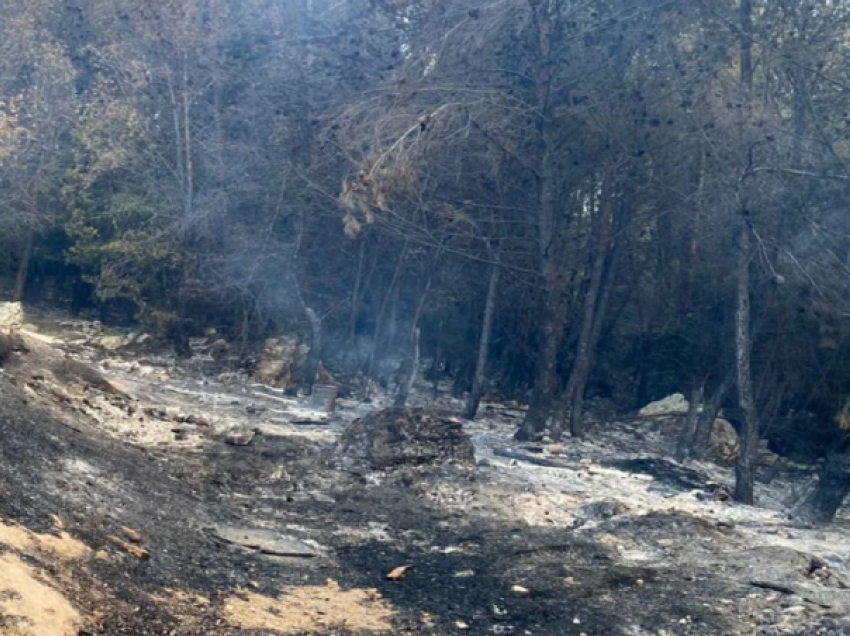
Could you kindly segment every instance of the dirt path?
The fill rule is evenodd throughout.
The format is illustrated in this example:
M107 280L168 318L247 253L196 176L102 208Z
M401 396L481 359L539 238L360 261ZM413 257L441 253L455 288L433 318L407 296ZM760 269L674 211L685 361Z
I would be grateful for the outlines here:
M841 523L826 529L794 529L779 514L782 496L801 479L790 476L760 487L761 508L737 507L712 496L729 472L707 464L681 468L663 460L668 432L663 425L613 425L595 435L595 443L571 444L555 455L509 445L518 411L492 404L481 421L466 426L476 444L480 467L475 480L437 479L402 487L386 484L378 474L363 478L339 472L327 462L329 447L345 424L374 406L342 401L339 417L328 423L303 423L316 416L301 404L237 377L224 379L204 373L202 364L146 370L151 361L104 360L103 354L78 348L73 355L96 363L130 398L71 384L56 387L50 377L23 363L0 374L0 518L17 530L0 535L0 558L21 582L18 591L0 578L0 633L4 636L55 634L212 635L247 634L473 634L630 635L843 634L839 619L850 610L845 564L850 552L847 529ZM22 609L34 595L52 606L26 610L57 617L51 633ZM261 432L243 446L228 443L234 429ZM80 551L60 557L49 545L72 540ZM410 566L399 580L387 580L387 573L400 566ZM558 467L539 466L541 458Z

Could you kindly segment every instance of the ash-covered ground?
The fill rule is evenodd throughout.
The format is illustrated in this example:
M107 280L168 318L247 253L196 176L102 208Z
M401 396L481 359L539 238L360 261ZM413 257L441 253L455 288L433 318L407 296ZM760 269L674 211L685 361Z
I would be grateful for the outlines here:
M308 634L512 634L614 636L850 634L849 526L846 518L823 528L796 527L783 514L792 498L809 483L815 468L786 464L762 470L757 508L732 504L724 494L733 479L729 468L711 463L673 463L675 422L666 418L598 423L586 442L519 446L511 439L523 410L514 404L484 404L478 421L462 424L475 446L474 471L439 470L399 480L380 471L352 472L334 460L334 443L354 420L383 407L381 395L367 403L341 398L332 418L243 374L214 372L212 358L201 355L182 363L152 353L135 337L45 316L20 332L21 350L4 363L0 384L0 628L2 636ZM461 405L448 397L433 398L424 388L413 396L414 407L459 413Z

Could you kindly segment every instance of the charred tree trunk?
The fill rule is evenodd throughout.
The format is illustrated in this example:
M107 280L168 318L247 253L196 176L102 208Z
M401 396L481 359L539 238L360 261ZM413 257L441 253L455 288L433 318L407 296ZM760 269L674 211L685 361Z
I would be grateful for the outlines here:
M754 504L754 474L757 461L759 427L753 392L751 366L751 353L752 349L750 317L750 271L751 247L750 228L743 218L739 236L739 259L737 277L737 297L735 323L736 376L739 404L744 416L739 453L735 471L736 481L734 496L736 501L750 505Z
M367 370L367 378L375 380L375 368L377 360L380 343L381 332L385 313L401 273L407 253L408 245L407 241L405 241L388 288L383 300L378 314L376 320L373 332L373 340Z
M182 97L183 113L183 139L185 146L183 155L185 160L185 209L186 215L192 215L194 204L194 166L192 132L191 121L191 98L189 92L189 68L188 53L184 53L183 60L183 93Z
M407 355L399 376L393 404L396 409L404 407L414 384L419 367L420 355L420 331L419 324L431 286L431 278L429 277L418 303L412 322L412 326L409 337Z
M403 408L406 404L413 386L415 382L420 358L420 328L414 327L411 337L409 356L406 366L406 371L400 379L396 394L393 403L394 408Z
M21 251L13 297L13 302L19 302L23 301L27 285L32 257L33 237L32 231L28 231L24 246Z
M735 369L733 365L729 370L720 383L705 403L697 421L697 426L689 446L689 455L697 457L704 457L708 454L713 426L720 412L723 403L735 383Z
M541 437L551 413L556 381L556 365L566 317L565 301L563 297L562 270L559 266L557 242L559 219L559 173L557 144L549 122L553 32L549 3L532 3L532 19L537 41L534 80L535 98L538 110L538 134L540 139L539 164L537 182L538 203L537 220L539 264L543 287L540 300L541 340L536 374L534 395L523 423L515 436L519 441Z
M600 204L600 217L596 234L596 255L592 266L590 283L585 298L585 304L575 361L568 382L565 396L567 409L570 415L570 432L573 437L580 438L584 436L582 417L584 394L594 355L596 339L600 331L599 325L603 318L604 310L602 299L608 296L603 287L603 280L606 287L613 283L614 253L609 254L613 216L610 186L606 184L603 195L605 199ZM552 437L560 438L560 431L555 430Z
M498 289L501 268L497 258L491 269L487 295L475 370L473 378L472 388L468 397L464 412L464 418L472 420L476 416L484 389L486 365L489 353Z
M440 366L442 351L442 345L444 326L443 320L441 319L438 325L434 354L431 367L432 387L433 399L436 400L439 396Z
M367 238L361 236L358 254L358 262L352 295L351 310L349 321L349 343L351 347L355 347L357 332L357 323L360 307L365 247Z
M835 453L828 456L817 483L794 512L793 517L801 521L811 523L824 523L833 521L844 501L850 493L850 456L846 453Z
M734 495L736 501L752 505L754 501L754 480L757 461L759 426L753 393L751 362L752 344L750 299L751 285L750 267L752 258L751 233L749 214L747 207L746 186L747 173L741 178L741 216L738 234L739 259L737 269L735 327L736 375L739 403L744 415L744 424L742 430L740 448L735 470L736 480ZM753 80L752 53L752 0L741 0L740 12L741 34L740 53L741 81L749 102ZM749 116L744 123L749 124Z
M308 395L312 393L322 355L323 337L323 328L322 321L313 309L305 305L304 310L311 328L311 345L309 353L305 362L302 377L302 392Z
M682 461L690 455L691 451L691 445L696 435L699 419L700 412L699 407L703 400L704 392L704 382L694 382L689 392L689 408L685 418L677 445L675 457L678 461Z

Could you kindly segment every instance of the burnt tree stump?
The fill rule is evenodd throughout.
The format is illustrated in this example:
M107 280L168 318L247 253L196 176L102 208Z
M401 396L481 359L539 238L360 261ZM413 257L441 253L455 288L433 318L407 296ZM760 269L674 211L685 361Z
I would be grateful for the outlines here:
M803 500L795 511L793 516L800 521L814 523L832 522L850 491L850 453L833 453L828 456L821 472L819 481Z

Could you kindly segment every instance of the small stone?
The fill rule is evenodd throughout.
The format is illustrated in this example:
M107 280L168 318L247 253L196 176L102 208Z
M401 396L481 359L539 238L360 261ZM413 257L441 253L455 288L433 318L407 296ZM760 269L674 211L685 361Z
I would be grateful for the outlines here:
M250 429L240 428L227 433L225 437L225 443L235 446L248 446L254 439L256 432Z
M566 450L565 446L562 444L550 444L545 447L546 452L551 455L561 455L565 454Z
M474 570L462 570L454 573L452 578L470 578L475 576Z
M120 529L123 535L133 543L142 543L143 539L142 535L137 531L131 528L123 525Z
M510 589L511 593L518 596L526 596L531 592L523 586L519 585L513 585Z
M454 622L454 627L459 630L464 630L464 631L469 629L469 625L465 622L466 621L458 620Z

